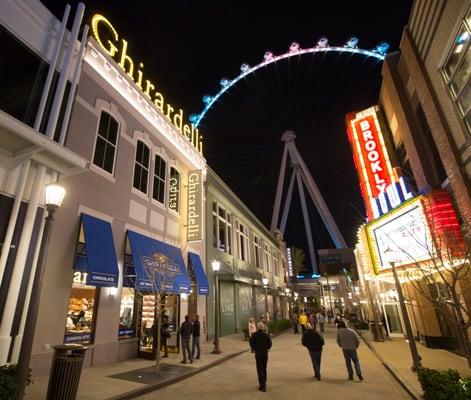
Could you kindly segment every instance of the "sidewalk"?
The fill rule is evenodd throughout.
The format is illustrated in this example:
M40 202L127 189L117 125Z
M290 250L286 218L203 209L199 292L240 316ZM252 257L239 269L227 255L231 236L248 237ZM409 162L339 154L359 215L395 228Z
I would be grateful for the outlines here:
M412 361L408 344L404 338L388 338L383 342L375 342L371 331L360 331L363 338L379 359L390 371L396 378L415 398L420 399L422 395L421 387L416 374L409 370L412 364ZM427 348L416 341L419 354L422 359L422 366L434 369L455 369L463 376L471 376L471 370L468 366L466 359L446 350Z
M161 360L161 371L158 376L152 371L156 362L137 358L117 363L101 365L83 369L77 396L77 400L114 400L131 399L156 389L173 383L203 371L244 352L250 348L248 342L243 340L245 336L241 333L220 338L220 346L222 353L218 355L210 354L214 347L212 342L201 343L201 359L195 360L193 364L181 364L182 355L169 353L169 358ZM46 398L48 380L48 376L33 376L34 383L27 387L25 400L37 400Z

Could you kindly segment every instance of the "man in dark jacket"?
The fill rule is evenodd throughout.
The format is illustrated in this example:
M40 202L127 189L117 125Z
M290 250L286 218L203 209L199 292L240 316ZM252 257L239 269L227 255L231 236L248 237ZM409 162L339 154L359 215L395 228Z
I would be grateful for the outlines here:
M267 368L268 354L268 350L272 347L272 342L269 336L265 331L265 325L262 321L257 324L257 332L252 335L250 339L250 347L255 353L256 364L259 383L259 390L265 392L266 392Z
M192 344L192 355L194 359L200 359L200 326L199 315L195 314L193 324L193 328L192 337L193 335ZM197 353L195 353L196 348L197 349Z
M190 346L190 342L193 330L192 324L189 320L189 316L187 314L185 317L185 321L181 324L180 331L182 346L183 360L180 362L185 364L187 363L186 358L187 353L190 363L193 363L193 358L191 352Z
M324 344L324 340L322 336L318 332L314 330L310 324L307 324L306 329L302 337L302 345L308 349L311 359L316 379L321 381L321 377L320 370L321 360L322 348Z

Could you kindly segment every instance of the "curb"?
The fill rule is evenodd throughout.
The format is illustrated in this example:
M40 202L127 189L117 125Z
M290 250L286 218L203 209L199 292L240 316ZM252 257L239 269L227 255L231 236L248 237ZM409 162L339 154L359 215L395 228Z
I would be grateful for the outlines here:
M403 380L400 376L396 369L384 361L384 360L379 354L371 343L362 334L361 336L361 331L357 331L357 332L368 347L373 353L376 357L381 363L408 394L410 395L412 399L417 400L421 400L422 396L412 387Z
M231 359L240 355L248 351L248 349L244 350L230 354L214 361L200 368L196 368L192 371L183 374L174 378L172 378L166 381L153 384L140 388L118 395L105 399L108 400L124 400L133 399L137 397L154 391L186 379L220 364Z

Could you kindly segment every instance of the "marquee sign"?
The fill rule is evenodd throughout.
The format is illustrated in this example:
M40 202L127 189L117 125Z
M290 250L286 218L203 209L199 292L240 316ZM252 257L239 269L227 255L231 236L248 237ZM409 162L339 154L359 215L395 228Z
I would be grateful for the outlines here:
M188 195L187 218L187 241L196 241L203 240L203 200L204 202L203 193L203 176L201 170L188 171Z
M378 119L376 107L371 107L360 112L347 114L346 120L348 133L353 152L354 160L359 176L362 195L365 203L368 220L374 220L414 196L408 190L403 178L392 168L386 148L382 130Z
M153 82L145 77L143 72L144 64L141 62L137 63L132 59L128 53L128 42L124 39L119 37L118 33L109 20L100 14L95 14L92 18L91 22L92 32L95 39L99 45L108 55L114 59L119 66L137 86L144 95L153 102L155 107L189 140L198 152L202 153L202 137L194 125L185 123L184 113L182 109L175 109L170 103L166 102L164 97Z

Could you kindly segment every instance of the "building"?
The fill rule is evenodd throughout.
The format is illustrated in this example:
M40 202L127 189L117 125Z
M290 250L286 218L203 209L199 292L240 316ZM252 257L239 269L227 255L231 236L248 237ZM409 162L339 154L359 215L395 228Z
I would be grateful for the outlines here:
M213 259L219 260L221 264L219 275L220 289L220 331L222 336L240 332L247 327L248 318L253 315L258 321L261 314L265 312L265 303L271 318L287 318L286 281L286 249L280 234L273 237L269 231L252 213L220 178L208 167L206 197L206 265L210 266ZM214 334L214 291L210 291L207 304L208 326L209 335ZM215 282L208 266L208 277L212 286ZM268 278L268 287L264 290L263 278Z

